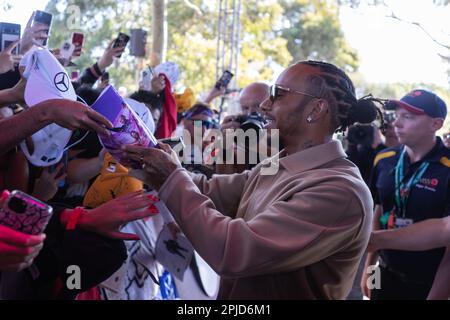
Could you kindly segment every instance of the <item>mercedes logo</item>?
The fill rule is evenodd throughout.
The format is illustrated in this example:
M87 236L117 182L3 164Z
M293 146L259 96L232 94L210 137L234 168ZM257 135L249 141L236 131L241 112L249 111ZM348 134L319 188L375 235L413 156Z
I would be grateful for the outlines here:
M64 72L60 72L56 74L54 78L54 84L57 89L62 92L65 92L69 90L69 79L66 73Z

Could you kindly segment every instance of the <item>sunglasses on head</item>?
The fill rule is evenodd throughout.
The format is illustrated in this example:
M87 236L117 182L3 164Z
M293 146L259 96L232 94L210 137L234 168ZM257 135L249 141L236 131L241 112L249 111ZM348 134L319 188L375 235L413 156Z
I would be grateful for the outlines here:
M320 97L310 94L300 91L295 90L285 87L275 84L270 87L269 96L270 101L273 102L279 97L284 94L290 93L294 93L304 95L309 97L314 98L320 99Z

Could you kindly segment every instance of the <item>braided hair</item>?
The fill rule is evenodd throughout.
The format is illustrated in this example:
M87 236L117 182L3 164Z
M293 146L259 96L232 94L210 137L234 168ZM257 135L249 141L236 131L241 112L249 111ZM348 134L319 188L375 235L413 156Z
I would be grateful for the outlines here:
M355 89L351 79L340 69L334 65L326 62L309 60L299 62L300 64L307 65L312 67L319 68L321 72L317 74L310 75L307 82L309 87L308 89L316 95L329 101L331 109L334 115L333 122L333 127L339 131L344 131L350 126L356 122L363 123L370 123L375 120L378 114L383 124L383 119L381 111L377 108L374 102L379 100L374 98L370 95L364 97L360 99L356 99Z

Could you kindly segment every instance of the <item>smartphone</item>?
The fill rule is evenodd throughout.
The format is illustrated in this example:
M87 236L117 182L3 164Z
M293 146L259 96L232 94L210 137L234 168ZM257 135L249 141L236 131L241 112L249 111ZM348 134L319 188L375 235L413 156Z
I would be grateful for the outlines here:
M72 43L76 48L73 55L74 57L78 57L81 55L81 51L84 41L84 34L82 33L78 33L74 32L72 35Z
M179 144L181 144L181 145L184 150L185 146L182 136L181 138L181 135L180 137L176 137L160 139L157 141L166 144L167 144L172 148L173 148Z
M37 10L34 17L32 26L33 25L40 25L47 26L48 28L46 32L47 36L49 33L52 21L52 14L43 11ZM47 44L47 39L43 39L45 40L39 40L39 42L42 46L46 46Z
M1 22L0 25L0 51L2 51L6 49L9 45L15 41L20 39L21 30L21 26L18 24ZM12 55L17 55L19 52L19 46L15 46L17 47L12 51Z
M143 90L150 91L151 89L151 80L153 77L153 75L151 67L149 67L142 70L141 75L141 83Z
M229 71L230 70L225 70L224 72L218 81L216 82L215 87L219 90L222 88L226 88L230 82L234 74Z
M125 47L130 39L130 36L126 34L122 33L119 33L118 37L115 40L113 46L113 48L120 47ZM121 58L121 54L120 54L115 57Z
M19 190L13 190L4 204L0 209L0 224L4 225L15 230L25 233L35 235L43 233L53 213L53 208L45 203Z
M61 45L60 50L60 54L61 58L67 61L69 61L72 56L73 52L74 54L75 46L70 42L66 41Z
M147 31L146 31L142 29L131 29L130 50L130 55L132 56L141 57L145 57L146 52L147 36Z

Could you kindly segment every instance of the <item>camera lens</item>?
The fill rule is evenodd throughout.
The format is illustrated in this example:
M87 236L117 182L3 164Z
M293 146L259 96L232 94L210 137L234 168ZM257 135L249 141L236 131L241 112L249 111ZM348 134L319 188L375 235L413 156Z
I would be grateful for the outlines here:
M14 198L11 198L8 204L9 209L17 213L24 213L26 212L27 204L23 200L16 197L12 197Z

